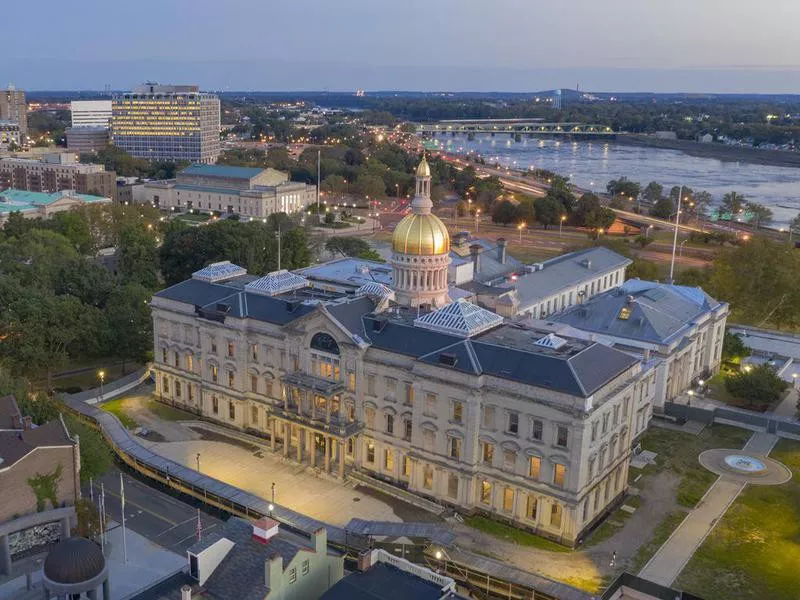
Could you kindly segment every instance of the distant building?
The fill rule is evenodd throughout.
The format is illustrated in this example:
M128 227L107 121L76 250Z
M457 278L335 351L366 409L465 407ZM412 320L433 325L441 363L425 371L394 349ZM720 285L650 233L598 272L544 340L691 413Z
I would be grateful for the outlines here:
M599 600L702 600L701 597L671 587L667 587L625 572L616 578L612 584L608 587Z
M553 92L552 101L552 108L556 110L562 110L562 89L558 89Z
M112 100L73 100L71 103L71 124L73 128L82 127L98 127L109 128L112 117Z
M365 551L359 558L358 570L343 578L322 596L321 600L463 600L466 598L456 593L455 581L449 577L441 575L429 569L393 555L381 549Z
M697 141L701 143L711 143L715 140L714 139L713 135L709 133L704 133L706 134L698 135L697 137Z
M74 504L80 497L79 482L79 440L71 438L62 420L57 419L38 426L32 425L31 418L22 414L13 395L0 398L0 575L12 573L12 564L15 559L30 555L31 551L68 536L75 517ZM57 481L54 500L40 502L28 480L37 475L51 476Z
M665 140L677 140L677 136L676 132L672 131L658 131L653 134L656 139Z
M112 142L133 156L154 160L183 161L205 164L215 163L220 151L220 102L216 95L199 92L198 86L145 84L136 88L131 92L115 97L112 104Z
M80 194L70 190L52 193L34 192L12 189L0 191L0 226L4 225L12 212L20 212L24 218L42 218L46 219L59 212L63 212L79 206L96 203L103 203L112 202L111 198Z
M316 199L316 187L302 183L289 181L288 174L270 168L266 169L195 164L179 172L174 180L149 182L145 184L145 201L165 210L188 210L213 211L253 218L265 218L272 214L281 212L292 213L303 210Z
M23 158L8 158L0 159L0 189L9 188L28 191L50 193L68 190L73 190L78 193L114 198L116 194L116 172L106 171L103 165L81 163L77 161L74 153L47 153L39 160Z
M97 152L106 147L109 143L110 130L106 127L96 127L83 126L77 127L67 128L65 132L67 143L67 147L72 151L77 153L92 152Z
M20 147L24 144L19 124L6 120L0 120L0 149L6 150L10 148Z
M231 517L220 531L209 535L188 550L190 577L196 580L203 591L202 597L217 600L239 599L262 600L315 600L343 577L343 556L329 551L327 547L327 531L322 527L314 533L309 545L298 543L296 535L286 536L280 532L278 522L267 518L251 523L237 517Z
M15 89L13 85L6 90L0 90L0 120L9 121L18 125L24 141L27 142L27 108L24 91Z
M507 317L525 314L538 318L543 318L581 303L598 294L623 284L627 267L631 260L604 247L596 247L566 254L529 266L521 266L514 273L505 275L495 280L490 280L485 284L478 282L459 286L473 292L481 305ZM474 258L480 261L487 257L487 253L476 254L480 248L471 248Z

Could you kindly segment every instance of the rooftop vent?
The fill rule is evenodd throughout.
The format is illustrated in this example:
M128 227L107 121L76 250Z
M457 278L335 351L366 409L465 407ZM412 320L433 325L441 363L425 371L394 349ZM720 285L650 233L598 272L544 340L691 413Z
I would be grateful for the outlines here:
M372 330L374 331L381 332L384 328L386 326L387 320L385 319L373 319L372 322Z
M231 305L223 303L217 303L216 302L215 307L218 312L225 313L229 313L231 310Z
M454 367L457 363L457 359L456 354L443 352L439 354L439 363L443 365Z
M256 541L266 544L269 540L277 535L279 531L279 523L273 519L267 518L263 518L253 523L253 529L252 538Z
M534 345L551 349L557 350L565 346L568 342L564 339L559 337L552 333L550 333L545 336L534 343Z
M592 265L591 260L592 259L586 258L581 261L580 262L581 265L588 269L590 269Z
M272 296L303 288L308 287L308 280L301 276L286 270L278 270L270 273L260 278L245 285L245 291L263 295Z
M495 327L503 323L503 319L500 315L472 304L463 299L459 300L415 319L413 324L417 327L464 337L470 337Z

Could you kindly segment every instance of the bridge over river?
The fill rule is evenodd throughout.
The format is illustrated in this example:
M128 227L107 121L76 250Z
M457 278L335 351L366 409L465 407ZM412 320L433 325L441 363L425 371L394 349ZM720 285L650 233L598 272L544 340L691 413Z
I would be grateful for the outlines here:
M589 138L595 138L599 137L614 138L618 133L610 127L602 125L573 122L546 122L540 119L464 119L462 120L448 120L426 123L416 123L417 134L432 136L439 135L466 135L470 137L479 134L506 134L516 138L524 135L535 136L555 136Z

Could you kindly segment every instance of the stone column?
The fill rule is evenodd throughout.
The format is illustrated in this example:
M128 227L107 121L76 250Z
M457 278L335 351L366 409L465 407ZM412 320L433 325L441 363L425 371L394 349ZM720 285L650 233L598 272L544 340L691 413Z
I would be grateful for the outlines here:
M284 457L288 457L289 453L290 439L290 424L284 420L283 426L284 430L283 449L283 453Z
M271 422L271 448L273 452L276 450L276 444L277 422L276 418L274 416L270 417Z
M309 430L309 442L310 460L310 464L313 469L316 465L316 434L311 430Z
M299 463L303 463L303 439L305 435L305 428L297 426L298 430L297 441L297 459Z
M345 462L344 457L345 453L344 442L338 442L338 447L337 451L338 455L338 460L339 472L338 474L340 479L344 479L344 468Z
M67 539L71 536L70 517L64 517L61 521L60 526L61 524L61 539Z
M331 451L330 437L326 435L324 438L325 442L324 461L325 472L330 474L330 449Z
M326 423L330 424L331 410L331 406L332 398L327 396L326 401Z
M111 596L109 580L107 577L103 582L102 586L103 588L103 600L111 600Z

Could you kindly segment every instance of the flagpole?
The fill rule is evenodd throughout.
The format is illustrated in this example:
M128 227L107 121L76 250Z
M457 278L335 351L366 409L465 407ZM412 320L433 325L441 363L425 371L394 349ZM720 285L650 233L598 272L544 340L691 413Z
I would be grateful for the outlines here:
M104 554L105 548L105 516L104 493L104 482L101 482L99 503L100 509L100 515L101 537L101 548Z
M681 185L679 189L677 208L675 219L675 225L671 260L670 269L669 284L674 284L674 272L677 243L678 231L680 219L680 215L682 203L683 185Z
M127 564L127 551L126 538L125 515L124 511L125 509L125 498L123 478L123 474L120 472L120 484L121 506L121 521L122 529L123 541L124 563Z

